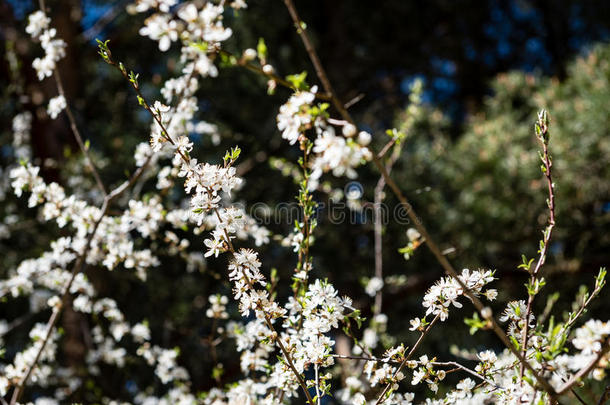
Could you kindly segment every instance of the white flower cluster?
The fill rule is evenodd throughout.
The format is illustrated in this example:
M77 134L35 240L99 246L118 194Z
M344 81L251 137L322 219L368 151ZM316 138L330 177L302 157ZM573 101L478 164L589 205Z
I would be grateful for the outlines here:
M170 7L176 4L175 0L158 1L154 0L144 0L137 3L135 8L131 7L135 12L144 12L150 9L158 10L145 20L145 26L140 29L140 34L158 42L160 51L168 51L173 41L182 41L181 61L185 66L183 70L184 74L196 73L202 76L217 76L218 70L207 54L208 49L213 52L218 48L220 43L228 39L232 34L232 29L223 26L222 17L225 8L221 5L215 5L211 2L205 2L202 8L200 2L187 2L179 6L176 14L170 13Z
M57 29L49 28L50 20L43 11L39 10L30 15L28 19L29 23L25 30L35 39L39 39L46 55L42 58L36 58L32 64L37 73L38 79L41 80L52 75L58 61L65 56L65 51L66 43L61 39L55 38Z
M380 362L367 362L364 367L364 372L371 387L374 387L378 385L391 384L391 388L394 392L398 388L398 384L406 378L403 372L398 370L397 360L403 359L405 349L403 345L400 345L396 347L388 349L380 360Z
M432 314L439 317L440 321L444 321L448 318L450 304L460 309L463 305L457 300L465 293L458 282L452 277L443 277L431 287L429 289L424 296L423 305L426 309L426 315ZM459 278L473 294L478 295L483 294L490 300L495 299L497 293L493 288L481 293L484 286L494 280L493 272L488 270L487 271L479 270L472 271L464 268Z
M139 251L134 248L134 241L130 234L132 230L136 230L144 237L150 237L159 230L163 215L164 209L157 198L152 198L147 202L129 201L129 210L117 217L103 217L100 223L99 228L91 242L91 248L87 257L87 264L102 264L110 270L123 261L127 268L134 268L138 271L141 278L145 278L143 271L147 268L158 264L158 260L146 249ZM86 244L86 238L101 214L99 208L88 205L85 201L79 200L73 196L66 197L64 189L56 183L46 184L38 174L40 169L29 164L11 170L10 176L13 180L12 185L17 196L21 196L24 189L31 192L28 202L28 206L33 207L43 203L42 213L45 220L55 220L60 228L69 224L77 230L69 245L63 247L68 252L81 252Z
M30 112L26 111L15 116L12 123L13 135L13 140L14 154L17 159L28 160L31 158L31 149L30 145L32 116Z
M46 325L38 322L32 329L29 334L32 344L25 350L16 354L12 363L4 367L0 376L0 395L5 396L11 381L18 381L25 374L29 367L33 362L35 357L39 352L46 337ZM42 383L52 375L53 371L53 367L49 364L54 360L57 346L56 343L60 333L53 332L49 338L44 350L41 352L38 365L32 372L31 378L32 382Z
M411 368L419 367L414 371L411 383L413 385L417 385L424 380L427 384L429 389L435 393L438 391L438 383L445 378L446 374L445 370L435 370L432 363L429 360L427 355L424 355L419 358L419 361L412 361L408 363Z
M210 308L207 309L206 314L207 318L222 319L228 319L229 315L226 311L226 306L228 303L228 299L226 296L216 295L211 295L209 298Z
M314 156L310 164L312 171L309 187L315 189L321 176L325 172L331 171L337 177L345 175L350 178L356 178L356 173L354 168L371 159L372 155L367 146L370 142L371 138L370 134L362 131L355 141L356 128L352 124L344 123L342 127L342 136L337 136L334 127L328 123L324 114L317 113L315 118L312 114L312 108L316 95L317 89L315 85L310 91L299 91L293 94L286 103L281 106L277 118L277 127L282 133L282 138L286 139L291 145L299 141L306 131L313 129L316 135L313 148Z
M314 87L309 91L300 91L293 94L286 103L281 106L277 118L277 127L282 133L282 138L286 139L291 145L295 144L302 133L310 127L312 123L312 118L309 109L315 99L315 94L318 88Z
M314 283L310 284L303 300L296 302L291 299L287 306L290 310L289 316L284 323L289 339L297 348L295 355L297 369L303 369L309 364L318 364L326 367L335 363L330 355L335 342L327 335L332 329L336 329L343 320L346 309L352 308L352 302L348 297L340 298L336 290L330 283L317 279ZM294 327L302 322L302 329Z
M527 311L527 306L525 300L520 300L518 301L512 301L508 303L500 318L500 322L509 322L508 333L512 336L518 339L521 339L521 332L524 328L526 323L525 319ZM530 313L528 321L529 327L533 327L535 321L535 317L533 313Z
M610 334L610 322L604 322L592 319L588 321L581 327L575 330L572 342L575 348L581 350L583 354L594 354L600 352L604 341Z
M261 263L258 259L257 253L248 249L241 249L234 254L233 260L229 265L229 279L234 283L233 290L235 299L239 301L239 307L240 311L243 316L249 316L250 310L254 310L258 318L268 318L273 319L278 318L284 315L286 310L282 308L275 302L269 299L269 293L265 290L258 290L254 287L258 284L265 286L265 279L260 270Z
M65 109L67 105L65 97L62 95L53 98L49 100L47 111L50 117L54 119Z
M349 178L356 178L356 173L354 168L371 159L371 152L366 146L369 138L360 136L357 142L350 138L335 135L334 127L328 126L318 130L318 135L314 142L313 152L316 154L313 161L312 166L313 170L312 175L312 179L319 179L324 172L331 171L333 175L338 177L346 175Z

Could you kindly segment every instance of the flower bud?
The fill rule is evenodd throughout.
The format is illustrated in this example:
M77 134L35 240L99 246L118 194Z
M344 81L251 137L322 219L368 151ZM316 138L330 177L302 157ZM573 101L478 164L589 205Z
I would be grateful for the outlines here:
M344 125L342 129L342 132L345 137L350 138L356 135L357 129L354 125L347 123L349 124Z
M358 135L358 143L362 145L362 146L366 146L371 143L372 138L371 134L365 131L361 131Z
M250 48L247 49L243 51L243 57L246 61L250 61L253 60L257 57L257 53L254 49Z
M488 307L484 307L481 311L481 316L484 317L482 318L487 320L490 319L492 317L493 313L491 308L487 306Z

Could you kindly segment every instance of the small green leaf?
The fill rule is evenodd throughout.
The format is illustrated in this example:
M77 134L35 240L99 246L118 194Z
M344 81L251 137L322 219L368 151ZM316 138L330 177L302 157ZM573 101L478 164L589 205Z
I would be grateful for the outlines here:
M264 60L266 60L268 50L265 42L263 38L261 36L258 41L257 48L257 52L259 59Z

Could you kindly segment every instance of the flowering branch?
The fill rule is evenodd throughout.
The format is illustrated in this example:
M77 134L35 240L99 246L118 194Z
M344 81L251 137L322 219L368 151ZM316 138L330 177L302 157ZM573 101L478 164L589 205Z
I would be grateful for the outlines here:
M56 34L56 29L49 27L50 19L46 16L45 9L45 0L39 0L39 8L41 9L30 16L30 22L26 30L35 38L39 38L45 51L45 57L41 59L37 58L33 64L37 72L39 80L43 80L45 77L53 75L55 80L56 86L59 96L51 99L49 103L48 112L51 118L56 118L61 111L65 109L70 123L70 127L77 143L95 180L97 186L105 197L107 193L103 183L80 133L70 106L66 101L66 95L57 65L58 61L65 56L65 51L66 43L61 39L54 39Z
M557 389L557 395L561 395L569 390L582 378L592 371L600 361L610 349L610 338L606 338L602 345L600 350L597 353L596 357L592 360L575 374L565 383Z
M457 272L430 236L409 202L395 182L389 175L388 171L379 158L374 152L371 157L375 165L381 173L385 181L395 194L402 205L408 208L407 213L421 235L426 241L429 248L446 273L456 279L464 293L468 297L479 312L489 313L490 309L481 302L459 278ZM354 121L335 94L327 75L307 34L305 25L300 18L292 0L284 0L299 35L313 64L317 74L325 89L331 96L332 103L344 119L354 125ZM533 375L538 383L552 398L556 395L553 388L531 365L523 355L512 343L504 331L492 316L485 317L490 324L492 330L499 337L502 342L521 362Z
M278 84L294 91L300 90L292 83L284 79L278 75L272 70L261 67L249 62L249 58L245 54L240 58L238 58L232 53L223 49L218 50L218 54L225 56L230 60L234 60L237 65L259 74ZM324 93L318 92L314 95L318 99L327 101L331 101L331 97Z
M444 362L440 361L429 361L428 363L434 366L449 367L454 367L462 370L481 380L489 385L494 387L498 389L505 390L503 388L492 381L479 374L475 371L457 362L453 361L448 361ZM401 362L393 360L388 360L375 357L354 356L342 355L337 355L333 355L334 358L364 361L383 363L388 363L401 364ZM413 363L422 364L424 362L417 361L412 361Z
M136 182L145 170L145 165L138 168L131 177L130 179L124 182L105 196L100 209L100 214L98 218L94 223L88 236L82 252L77 259L72 269L70 278L64 287L61 298L61 304L57 307L53 307L53 312L47 323L45 336L32 362L23 377L15 388L11 400L10 405L15 405L19 400L23 392L24 387L35 368L52 334L61 313L61 309L66 306L70 297L70 289L77 275L83 271L86 266L85 259L97 230L103 219L107 214L111 203Z
M123 76L128 80L137 95L139 104L147 110L161 129L161 136L172 145L176 147L176 153L181 159L186 168L191 168L191 160L187 151L177 144L177 141L173 140L162 121L161 117L162 105L156 105L154 111L145 99L139 88L137 77L138 75L132 72L127 73L127 70L121 62L117 63L112 59L112 55L107 45L107 42L97 41L100 49L99 53L106 62L118 69ZM303 390L309 404L314 405L314 402L301 375L295 367L292 357L279 336L272 323L272 318L265 307L262 304L261 298L257 296L254 306L258 309L257 313L262 314L266 325L273 333L273 339L278 345L289 367L294 374L299 384ZM239 259L231 241L227 228L223 229L224 236L223 237L226 248L233 256L234 260L239 263ZM254 284L246 272L245 267L236 264L249 288L255 292ZM226 170L232 164L239 154L238 148L231 156L225 158ZM223 223L223 219L215 205L212 210L218 219L219 223ZM209 187L204 187L211 202L214 198L214 194Z
M306 31L306 25L300 18L292 0L283 0L288 10L299 35L303 43L313 65L317 75L321 82L326 92L330 97L333 104L344 120L353 123L353 120L348 112L338 98L333 88L324 68Z
M245 0L217 1L137 0L126 7L130 13L152 11L139 32L157 42L161 52L180 44L180 76L167 80L160 91L166 104L144 98L136 74L114 59L106 42L98 41L101 58L120 71L136 93L138 104L151 114L150 145L141 142L135 150L136 173L112 191L106 191L69 107L56 63L65 55L66 43L57 37L42 9L31 14L26 31L41 42L45 55L31 63L41 80L54 74L59 96L49 100L47 112L54 119L64 108L82 154L80 166L90 167L97 187L103 195L93 206L73 195L68 196L57 182L47 185L38 174L39 168L25 165L11 169L12 186L17 197L25 190L32 191L27 206L43 204L43 219L55 218L60 228L69 223L77 234L51 242L51 250L34 259L26 259L0 283L1 295L31 294L31 313L37 313L49 293L54 294L45 304L53 310L46 324L37 324L29 334L33 343L0 372L0 394L4 397L11 386L11 404L17 405L26 389L38 400L32 385L45 381L62 362L56 349L60 334L56 331L64 308L106 319L86 333L87 361L91 374L101 361L123 367L126 348L118 346L126 333L138 344L137 354L154 368L161 385L139 386L132 393L136 402L160 402L159 393L172 403L197 401L186 367L178 366L179 350L152 345L147 319L131 327L113 299L96 297L100 292L83 274L88 265L101 264L111 269L124 260L125 269L136 268L144 281L147 267L161 264L151 249L185 258L190 273L193 264L202 270L207 257L229 253L228 279L244 323L228 322L227 297L218 293L210 297L206 317L213 318L210 333L198 341L209 348L216 387L205 393L207 402L250 402L283 403L303 391L308 405L321 405L323 396L331 394L330 380L340 380L345 387L337 392L338 401L360 405L369 397L381 403L412 403L416 394L398 391L408 369L413 369L412 386L425 382L434 394L447 374L469 374L438 402L483 401L558 403L559 396L571 392L582 402L575 389L581 379L603 379L610 346L610 322L591 320L571 334L572 329L604 285L605 268L600 270L592 293L580 293L570 314L558 325L551 316L548 333L541 331L551 313L553 298L540 318L532 316L533 300L545 280L536 278L544 265L555 220L546 113L542 111L536 131L543 145L540 157L549 188L551 218L543 233L537 265L523 261L529 273L528 301L512 301L498 322L481 296L492 302L499 292L482 288L494 280L494 271L465 269L459 274L429 234L390 174L414 119L406 119L401 127L387 132L391 139L376 154L370 149L371 134L359 130L348 110L361 96L344 105L336 94L292 0L283 0L324 90L306 83L307 71L282 78L267 61L267 47L261 38L256 49L230 53L220 47L231 35L224 8L246 9ZM252 162L265 160L270 152L257 154L238 166L239 147L228 150L221 164L199 163L192 155L191 133L212 134L214 145L220 136L217 126L196 120L200 77L217 77L219 60L222 66L240 66L265 77L270 95L279 84L295 92L278 110L277 127L287 141L300 147L299 165L281 162L298 184L299 218L292 233L280 242L298 252L290 291L280 292L276 268L267 281L257 252L237 247L236 238L255 237L257 246L269 241L270 232L231 202L231 192L241 184L240 174L252 168ZM313 233L316 226L314 190L340 195L328 182L321 183L323 172L355 179L357 166L372 160L379 173L374 191L375 280L367 285L366 294L375 296L374 317L361 336L352 331L351 318L362 328L362 320L349 297L340 297L328 280L311 282ZM399 251L407 256L425 241L446 275L428 289L422 301L427 314L410 321L415 345L408 351L402 343L376 358L372 353L393 343L388 331L388 318L383 313L383 224L380 216L386 185L394 192L413 224L406 234L411 243ZM467 296L478 312L465 322L474 330L491 328L508 349L498 354L488 349L463 358L480 362L472 369L454 361L441 362L427 353L412 361L432 327L448 318L451 306L461 308L460 296ZM234 338L244 379L223 386L220 342ZM26 111L13 118L15 158L28 157L32 114ZM193 234L211 230L204 252L189 251L190 238L175 234L188 231L191 221L197 224ZM156 170L158 195L137 197L148 183L144 170L150 165ZM130 188L129 210L116 213L109 205ZM70 368L50 382L54 387L82 376ZM189 199L178 202L172 190L180 176ZM350 209L365 207L346 189ZM343 322L345 335L333 340L331 330ZM132 230L151 240L150 249L133 250L144 244ZM0 322L0 330L19 324L21 317L11 323ZM407 114L412 113L414 93L412 88ZM568 341L580 352L567 354ZM66 388L61 397L67 399L72 393ZM173 226L172 230L161 229L161 223ZM288 301L281 305L278 298L285 295ZM511 319L507 328L498 324ZM168 327L184 335L184 329ZM330 118L329 108L339 119Z
M418 339L407 355L400 364L394 373L391 379L394 379L410 359L425 337L440 317L439 313L421 333ZM380 405L387 399L386 394L393 384L394 383L390 382L385 387L378 397L375 405Z
M549 136L548 128L549 124L549 119L548 114L544 109L538 113L538 120L535 125L536 135L541 142L543 151L540 157L543 163L541 169L547 181L549 197L547 203L549 210L549 223L543 233L543 239L540 243L540 247L539 251L540 255L534 269L530 270L531 261L526 263L526 259L520 267L525 268L530 274L530 279L527 286L528 292L528 299L524 325L522 336L522 353L525 358L527 350L529 335L529 320L532 309L532 305L535 297L544 283L544 279L537 279L537 274L545 263L549 244L555 224L555 205L554 184L552 178L552 161L548 150ZM520 372L520 376L522 380L525 369L525 365L521 363Z

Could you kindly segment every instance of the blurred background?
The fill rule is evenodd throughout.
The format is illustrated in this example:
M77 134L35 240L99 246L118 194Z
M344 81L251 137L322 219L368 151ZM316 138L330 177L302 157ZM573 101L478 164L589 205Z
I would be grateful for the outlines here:
M582 284L592 285L599 268L610 263L610 43L610 2L598 0L460 0L387 0L382 2L305 0L295 2L341 100L357 100L349 110L360 126L373 134L372 148L378 151L387 142L386 129L403 127L410 86L417 78L424 82L422 110L407 136L392 175L456 268L496 268L498 298L492 309L499 314L508 300L526 298L525 275L517 269L522 253L534 258L547 217L546 185L540 171L533 125L538 109L547 108L551 116L551 149L557 193L557 224L545 273L548 283L537 302L540 313L549 294L560 293L554 314L559 318L569 309ZM99 58L94 38L109 39L113 53L139 74L145 96L157 100L163 80L179 75L179 48L161 55L155 42L137 35L145 16L125 13L126 1L48 0L53 25L68 45L67 56L59 65L69 99L84 137L89 140L105 184L119 184L133 168L134 146L148 139L150 121L123 80ZM218 162L226 148L239 144L242 149L243 174L246 184L235 198L247 204L293 202L299 188L287 174L299 151L282 140L276 126L276 113L291 93L283 88L268 97L265 79L239 67L222 68L218 78L201 80L198 118L218 126L215 137L194 135L194 154L202 161ZM214 386L211 355L205 340L213 326L204 315L209 294L231 294L226 278L226 258L205 260L195 271L167 251L144 284L132 272L91 268L86 271L101 295L116 299L128 318L137 321L148 315L154 343L181 349L180 363L190 371L195 390L205 391ZM46 114L46 101L56 95L52 79L39 82L30 62L43 51L25 32L28 14L38 8L31 0L0 0L0 136L2 168L13 163L11 120L24 109L33 113L32 142L34 163L44 164L43 177L72 189L88 185L72 182L81 157L64 114L52 121ZM414 342L407 320L424 314L420 301L428 287L443 275L441 267L423 246L407 262L397 250L408 243L405 224L388 223L383 233L384 312L389 317L388 332L375 351L382 354L385 345ZM374 238L371 217L361 216L353 223L329 223L322 213L312 249L315 277L327 278L369 318L373 301L364 291L364 282L374 275ZM317 84L312 66L281 1L251 0L239 15L228 12L226 24L235 31L226 48L238 54L264 38L269 49L269 61L281 76L308 71L308 84ZM0 194L0 275L4 277L24 259L41 254L53 239L70 231L36 221L37 213L8 192ZM104 395L129 399L131 391L154 380L151 370L134 361L122 369L102 369L102 378L91 379L73 400L89 403ZM502 345L486 331L470 336L462 319L474 311L468 304L450 314L450 327L434 329L421 352L439 352L439 358L452 359L451 345L471 350L488 344L500 350ZM48 313L32 313L29 300L0 303L0 319L21 324L4 337L8 359L24 347L31 324L48 319ZM84 367L88 319L70 311L63 318L64 340L62 361L74 368ZM265 270L276 268L282 284L288 286L297 259L291 249L274 242L260 249ZM372 201L379 173L371 165L358 170L364 192L359 201L349 203L356 209ZM236 379L240 371L231 341L217 348L224 367L223 384ZM610 307L607 290L591 306L591 315L607 320ZM277 240L292 231L292 221L267 224ZM343 190L349 180L326 177L327 190ZM184 233L194 252L203 252L202 237ZM183 197L180 186L164 198L177 206ZM155 193L155 179L146 183L141 193ZM315 192L315 199L326 203L332 193ZM385 200L391 210L397 202L389 191ZM152 241L157 252L163 252L164 242ZM231 317L240 318L232 304Z

